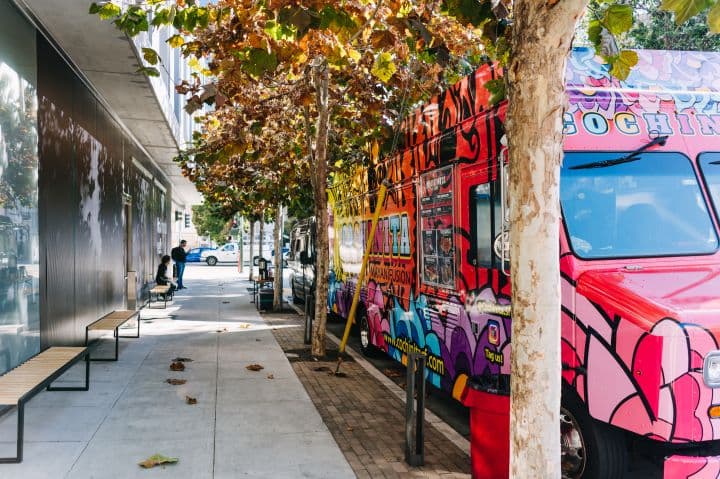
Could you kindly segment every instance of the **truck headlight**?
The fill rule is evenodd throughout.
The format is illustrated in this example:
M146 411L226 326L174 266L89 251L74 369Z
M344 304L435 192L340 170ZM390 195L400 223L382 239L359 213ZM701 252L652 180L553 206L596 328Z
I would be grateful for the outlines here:
M707 386L713 388L720 388L720 351L716 350L708 353L704 359L703 376L704 381Z

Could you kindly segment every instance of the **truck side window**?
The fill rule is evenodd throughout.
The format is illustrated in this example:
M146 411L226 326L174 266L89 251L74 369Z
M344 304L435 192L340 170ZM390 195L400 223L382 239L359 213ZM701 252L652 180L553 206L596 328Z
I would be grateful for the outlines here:
M473 211L476 234L474 239L475 247L475 258L477 261L477 266L486 267L492 267L493 243L492 229L493 206L490 183L484 183L476 186L473 191L474 207Z
M478 185L471 189L470 221L471 225L471 250L468 255L469 263L476 261L478 267L489 268L500 268L500 258L495 256L493 247L495 239L501 231L501 209L500 182L492 182Z

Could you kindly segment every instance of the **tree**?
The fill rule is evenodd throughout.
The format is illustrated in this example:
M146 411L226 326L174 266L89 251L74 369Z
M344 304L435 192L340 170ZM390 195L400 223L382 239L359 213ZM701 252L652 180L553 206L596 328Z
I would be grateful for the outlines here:
M216 204L212 204L205 201L203 203L192 207L193 217L193 222L199 234L203 236L208 236L213 241L220 243L224 242L228 223L234 212L225 212Z
M171 25L178 31L168 42L183 49L183 53L207 64L205 71L216 79L208 84L184 82L177 91L189 94L188 106L195 109L205 102L215 103L218 126L208 126L207 132L218 131L200 150L207 152L209 147L212 170L221 170L236 159L256 172L271 172L266 162L283 158L266 145L281 143L280 150L309 165L318 228L316 269L318 281L312 352L317 356L324 356L328 265L328 216L326 195L332 118L343 127L343 137L364 138L382 135L380 125L398 123L400 118L384 116L386 104L399 96L397 90L405 91L408 105L440 89L443 69L454 66L451 53L480 56L479 37L476 32L439 13L438 2L411 2L354 0L315 2L221 0L215 4L200 6L193 0L178 0L174 6L157 0L149 0L145 3L121 8L109 3L92 5L90 11L112 21L130 36L154 26ZM157 52L143 48L144 59L153 66L159 61ZM286 126L303 122L304 138L288 141L299 129ZM156 74L155 66L141 68L143 73ZM223 117L235 120L230 122L218 121ZM283 197L274 191L275 199Z
M627 48L678 50L720 51L720 37L712 34L709 29L707 13L703 12L694 17L689 19L681 25L675 25L673 14L659 9L660 0L635 0L630 3L636 11L639 20L622 41L622 45Z

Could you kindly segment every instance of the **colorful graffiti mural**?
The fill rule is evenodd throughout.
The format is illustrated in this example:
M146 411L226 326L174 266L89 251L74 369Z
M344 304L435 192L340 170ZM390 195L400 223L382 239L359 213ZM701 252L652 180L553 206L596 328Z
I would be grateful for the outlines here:
M560 190L567 220L561 227L562 323L562 379L586 406L589 417L666 445L699 443L720 440L720 417L709 414L710 407L720 405L720 389L708 388L703 378L703 361L720 343L720 265L717 209L720 204L720 175L709 170L715 162L698 163L699 154L720 153L720 55L711 53L639 52L640 62L625 83L612 78L590 50L576 49L568 61L567 87L570 103L564 118L566 151L587 159L573 163L578 169L571 185L569 169L564 167ZM369 278L361 293L361 306L367 315L372 345L403 363L410 352L422 352L428 359L428 381L458 397L469 380L481 391L509 395L511 344L510 283L496 250L502 231L499 171L506 104L490 107L484 83L503 73L487 65L413 112L402 124L403 139L400 152L355 171L344 189L340 180L332 194L336 241L328 307L346 318L369 229L368 224L379 182L387 178L392 184L369 257ZM720 457L669 451L663 468L665 478L720 478ZM667 237L662 254L624 253L613 241L646 240L633 235ZM637 204L658 217L659 231L632 229L620 219ZM610 170L595 167L596 153L633 152L644 146L649 150L634 154L640 161ZM582 236L600 229L603 238L592 243ZM662 169L656 192L645 184ZM577 219L583 214L594 220L595 230ZM687 244L702 245L697 251L681 249ZM595 190L571 190L577 186L594 186ZM669 177L676 187L665 188Z

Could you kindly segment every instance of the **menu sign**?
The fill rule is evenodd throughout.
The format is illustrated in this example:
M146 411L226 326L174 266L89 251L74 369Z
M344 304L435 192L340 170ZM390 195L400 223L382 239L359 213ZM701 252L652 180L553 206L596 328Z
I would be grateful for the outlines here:
M455 288L455 250L454 239L452 165L425 174L421 176L420 217L421 222L422 260L421 275L423 283L446 288Z

